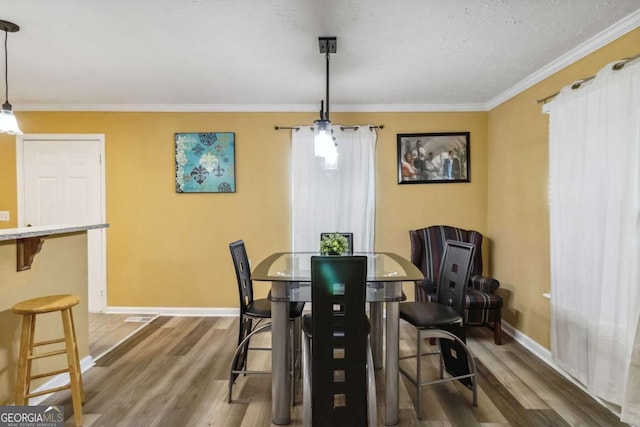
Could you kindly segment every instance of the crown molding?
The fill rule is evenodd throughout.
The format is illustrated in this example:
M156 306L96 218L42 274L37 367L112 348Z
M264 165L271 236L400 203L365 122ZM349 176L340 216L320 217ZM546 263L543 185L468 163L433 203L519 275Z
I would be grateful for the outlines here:
M470 112L485 111L485 104L479 103L470 103L466 104L391 104L351 105L340 105L332 106L332 112Z
M313 112L317 111L317 105L311 105L245 104L21 104L23 105L14 106L13 111L52 111L63 112L67 111L72 112Z
M484 110L488 111L492 109L559 71L574 63L640 26L640 9L637 10L611 26L545 66L527 77L518 83L492 99L484 106Z
M14 111L28 111L85 112L211 112L317 112L317 106L293 104L287 105L250 104L246 105L237 104L25 104L14 106ZM454 112L485 111L485 105L480 103L472 104L388 104L360 105L356 104L348 105L332 105L332 112Z

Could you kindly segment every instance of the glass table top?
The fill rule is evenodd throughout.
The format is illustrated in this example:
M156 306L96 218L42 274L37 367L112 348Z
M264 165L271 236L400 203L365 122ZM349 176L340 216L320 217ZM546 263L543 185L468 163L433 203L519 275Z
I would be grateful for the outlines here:
M278 252L268 257L258 264L252 273L252 279L257 281L288 282L309 282L311 278L310 264L312 256L319 256L319 253L311 252ZM397 282L422 280L424 277L420 270L408 260L394 253L388 252L372 252L368 253L354 253L354 255L367 256L367 282Z

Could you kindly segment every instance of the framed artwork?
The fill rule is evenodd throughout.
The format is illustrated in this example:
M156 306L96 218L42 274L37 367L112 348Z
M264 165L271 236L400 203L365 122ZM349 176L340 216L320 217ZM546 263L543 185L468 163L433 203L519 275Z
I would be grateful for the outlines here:
M397 171L399 184L436 183L470 182L470 132L451 132L447 133L433 133L397 134Z
M235 134L231 132L211 132L207 133L175 133L175 141L176 193L224 193L235 192L236 188L235 179Z

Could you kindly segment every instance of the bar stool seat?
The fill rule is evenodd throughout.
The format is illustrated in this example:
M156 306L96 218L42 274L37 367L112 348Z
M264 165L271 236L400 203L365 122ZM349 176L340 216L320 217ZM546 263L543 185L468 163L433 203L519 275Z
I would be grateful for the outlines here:
M28 404L29 398L67 389L71 389L75 426L83 426L82 403L84 396L74 323L73 320L72 307L78 304L81 300L77 295L54 295L35 298L17 303L11 308L14 313L23 316L17 381L15 393L15 405L20 406ZM36 315L59 311L61 313L64 336L60 338L37 342L34 341L36 319ZM68 367L56 370L32 375L32 360L66 354ZM43 378L60 374L69 372L70 384L63 386L34 392L30 391L32 380ZM64 349L35 353L34 347L53 345L51 344L64 343Z

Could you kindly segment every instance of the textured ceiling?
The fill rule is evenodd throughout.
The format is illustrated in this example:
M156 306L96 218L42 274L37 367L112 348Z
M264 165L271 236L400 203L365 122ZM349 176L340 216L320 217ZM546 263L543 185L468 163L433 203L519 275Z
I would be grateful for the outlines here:
M245 106L269 105L274 109L317 109L325 91L325 60L318 50L318 36L337 36L339 51L331 56L331 108L365 106L483 105L558 58L624 18L640 10L640 0L214 0L1 0L0 18L21 25L21 31L9 35L10 100L17 109L39 106L118 105L162 105Z

